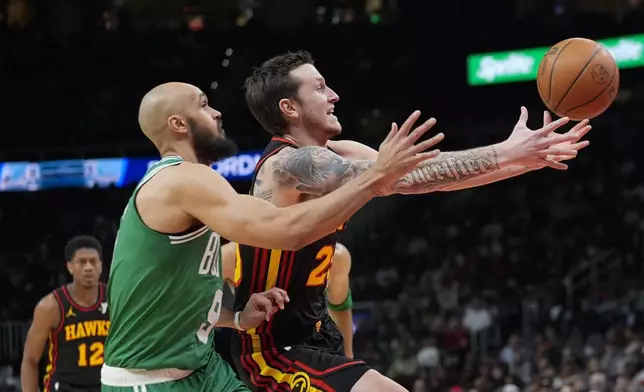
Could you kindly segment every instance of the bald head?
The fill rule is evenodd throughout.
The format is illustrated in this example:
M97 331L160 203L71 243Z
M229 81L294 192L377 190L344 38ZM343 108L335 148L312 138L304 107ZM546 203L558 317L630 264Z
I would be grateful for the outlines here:
M153 143L158 144L159 140L165 136L169 127L168 120L171 116L187 116L187 112L194 106L199 107L198 102L203 95L203 92L195 86L189 84L176 82L171 82L157 86L148 92L143 98L140 105L138 117L139 123L142 131Z

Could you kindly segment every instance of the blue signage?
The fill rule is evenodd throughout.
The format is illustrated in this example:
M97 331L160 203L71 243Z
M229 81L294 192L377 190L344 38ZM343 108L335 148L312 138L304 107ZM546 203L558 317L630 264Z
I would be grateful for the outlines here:
M157 162L160 158L102 158L100 159L46 161L42 162L0 162L0 191L36 191L55 188L94 188L121 187L138 183L150 166ZM250 179L255 167L261 156L261 151L251 151L241 153L213 164L212 167L225 178L232 181Z

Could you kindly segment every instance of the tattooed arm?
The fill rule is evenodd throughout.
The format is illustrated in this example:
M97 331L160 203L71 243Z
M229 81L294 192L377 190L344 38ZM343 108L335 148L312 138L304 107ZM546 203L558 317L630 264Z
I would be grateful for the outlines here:
M277 157L273 165L273 175L275 180L280 186L293 188L302 193L320 196L327 194L365 171L373 164L375 160L348 160L325 148L308 146L292 150ZM413 171L396 182L389 193L413 194L418 193L427 193L444 189L450 186L464 184L468 181L507 169L507 167L500 168L498 157L494 146L489 146L462 151L441 153L437 158L426 161L420 165Z
M401 178L393 187L392 192L402 194L414 194L427 193L435 191L444 191L456 185L462 185L465 189L471 181L482 180L486 177L497 175L502 170L498 163L498 156L494 146L490 146L455 152L444 152L434 159L423 162L413 171Z
M461 181L457 181L452 184L436 190L439 191L454 191L472 188L486 185L511 178L533 171L543 168L543 166L537 166L527 167L515 165L510 165L501 169ZM339 141L329 141L328 146L340 154L348 159L369 160L377 159L378 151L368 146L361 143L349 140L341 140ZM389 193L411 194L416 193L427 193L423 186L409 186L405 190L403 185L399 185Z
M492 173L487 174L461 182L457 182L452 185L449 185L444 188L440 189L440 191L455 191L477 187L486 185L519 176L529 172L544 168L544 166L533 166L529 167L512 165L512 166L506 167ZM407 194L415 193L410 191ZM423 192L415 192L418 193L425 193Z
M360 160L350 161L325 148L314 146L308 146L291 150L277 156L272 166L274 180L280 187L294 189L302 193L318 196L322 196L333 191L352 179L358 176L374 164L374 160Z

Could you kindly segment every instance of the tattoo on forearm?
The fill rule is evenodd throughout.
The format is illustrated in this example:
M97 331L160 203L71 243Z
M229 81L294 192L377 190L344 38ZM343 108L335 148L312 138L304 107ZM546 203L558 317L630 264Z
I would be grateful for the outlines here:
M320 147L303 147L278 156L273 165L273 176L278 185L292 187L303 193L320 196L327 194L356 177L371 167L376 162L371 160L353 161L347 160L327 149ZM426 161L411 172L392 184L394 193L426 193L442 189L454 184L464 182L495 171L499 169L497 154L493 146L462 151L441 153L437 158ZM383 194L390 193L384 190Z
M456 183L467 181L486 174L491 173L499 169L498 162L498 156L493 146L463 151L441 153L437 158L426 161L414 170L400 179L395 186L396 191L402 193L423 193L441 189Z
M319 196L327 194L359 175L373 165L374 161L348 161L328 149L320 147L301 147L277 157L273 165L273 173L275 181L281 186L290 186L303 193Z
M515 177L540 168L537 166L531 166L527 167L521 166L511 166L485 175L474 178L464 182L450 184L446 187L439 189L442 191L454 191L471 188L482 186Z

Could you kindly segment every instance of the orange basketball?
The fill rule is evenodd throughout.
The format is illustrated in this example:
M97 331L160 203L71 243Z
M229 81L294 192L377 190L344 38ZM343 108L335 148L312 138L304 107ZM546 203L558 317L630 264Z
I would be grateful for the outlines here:
M583 119L591 119L603 113L613 103L619 88L619 70L613 57L603 46L592 40L583 38L572 38L560 42L553 46L544 56L538 69L537 80L538 91L543 101L549 110L562 117L566 116L575 121L579 121Z

